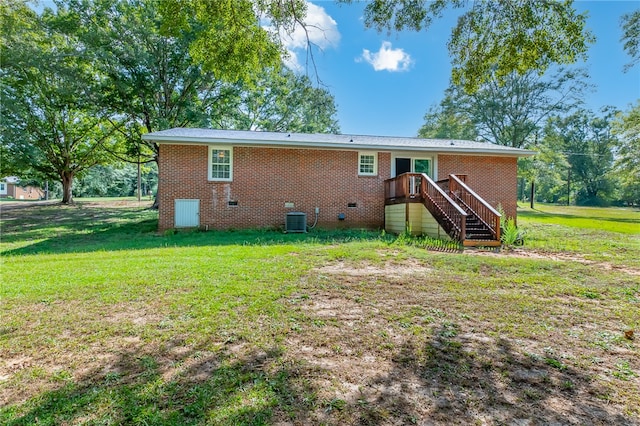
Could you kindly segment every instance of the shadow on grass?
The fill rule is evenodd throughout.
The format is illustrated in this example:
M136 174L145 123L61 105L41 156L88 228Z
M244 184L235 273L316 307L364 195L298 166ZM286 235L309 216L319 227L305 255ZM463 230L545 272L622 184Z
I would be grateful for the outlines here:
M0 409L0 423L9 426L40 424L138 424L171 425L207 424L226 425L264 425L279 421L294 419L306 423L311 409L315 402L315 391L301 378L307 374L303 367L280 363L281 352L277 349L237 357L224 350L217 354L193 350L168 360L166 353L150 353L142 348L119 354L118 358L85 374L86 380L69 381L59 389L41 394L21 405Z
M596 387L588 376L575 369L568 367L551 355L523 355L521 350L515 350L509 341L500 338L494 345L493 339L482 340L478 350L477 341L451 336L456 333L450 326L441 326L434 337L422 348L410 343L403 346L394 360L393 369L387 374L378 378L351 408L358 413L358 423L362 425L375 425L389 422L389 418L400 419L406 424L422 424L426 416L431 424L507 424L605 424L628 425L636 424L631 418L625 417L612 407L606 410L610 403L607 390ZM406 389L411 389L411 398L407 397Z
M188 230L177 232L157 233L157 212L138 208L105 208L69 206L35 206L28 209L3 213L1 228L3 243L18 245L20 247L6 249L2 254L6 256L32 254L49 254L146 249L168 247L204 246L223 245L272 245L306 243L328 244L352 241L369 241L384 238L379 232L356 229L332 230L314 230L308 233L285 234L281 231L271 229L249 230L213 231Z

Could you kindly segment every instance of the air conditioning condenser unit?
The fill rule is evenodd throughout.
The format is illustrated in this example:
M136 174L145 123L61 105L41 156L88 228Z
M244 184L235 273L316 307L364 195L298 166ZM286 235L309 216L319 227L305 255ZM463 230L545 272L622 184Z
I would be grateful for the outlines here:
M306 213L300 212L290 212L286 214L285 228L285 232L307 232L307 222Z

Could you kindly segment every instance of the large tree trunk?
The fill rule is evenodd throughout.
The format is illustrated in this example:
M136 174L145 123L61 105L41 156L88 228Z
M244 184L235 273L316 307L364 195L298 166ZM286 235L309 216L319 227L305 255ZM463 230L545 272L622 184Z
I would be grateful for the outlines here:
M62 204L73 204L72 192L72 188L74 173L68 171L64 171L61 175L61 181L63 189L63 193Z

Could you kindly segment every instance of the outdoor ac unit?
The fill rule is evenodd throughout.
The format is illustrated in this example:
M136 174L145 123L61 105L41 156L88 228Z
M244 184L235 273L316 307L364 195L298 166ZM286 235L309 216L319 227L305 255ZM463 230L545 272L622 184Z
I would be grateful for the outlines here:
M307 224L306 213L300 212L290 212L286 214L285 232L306 232Z

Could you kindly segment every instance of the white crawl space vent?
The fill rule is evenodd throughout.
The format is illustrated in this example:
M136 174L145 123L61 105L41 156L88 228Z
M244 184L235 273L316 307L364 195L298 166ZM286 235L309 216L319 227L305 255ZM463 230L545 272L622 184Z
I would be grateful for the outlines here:
M285 232L306 232L306 224L307 222L306 217L306 213L300 212L290 212L286 214Z

